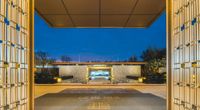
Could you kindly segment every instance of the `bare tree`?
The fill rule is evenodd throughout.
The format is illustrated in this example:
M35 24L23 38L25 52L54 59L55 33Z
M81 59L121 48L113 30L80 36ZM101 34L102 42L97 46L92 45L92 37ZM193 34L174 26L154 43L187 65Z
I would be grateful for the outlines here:
M48 53L47 52L39 51L37 52L35 52L35 64L43 67L40 69L43 71L45 71L45 65L51 64L52 63L56 61L54 58L49 57Z

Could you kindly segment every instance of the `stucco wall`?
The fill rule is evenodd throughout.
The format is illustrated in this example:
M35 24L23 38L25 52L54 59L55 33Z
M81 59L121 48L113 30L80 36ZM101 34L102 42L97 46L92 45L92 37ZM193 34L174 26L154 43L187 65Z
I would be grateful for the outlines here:
M69 66L58 66L59 68L59 75L62 76L72 75L75 77L73 78L82 82L86 82L87 67L88 66L79 66L73 65L75 66L71 66L67 65Z
M119 81L126 80L126 76L128 75L135 76L141 76L141 66L139 65L117 65L119 66L115 65L117 66L113 66L113 76L115 81Z

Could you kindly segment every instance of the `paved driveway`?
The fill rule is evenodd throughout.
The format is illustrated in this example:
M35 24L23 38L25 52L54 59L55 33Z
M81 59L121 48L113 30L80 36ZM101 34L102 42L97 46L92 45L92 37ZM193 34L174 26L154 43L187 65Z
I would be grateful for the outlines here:
M87 89L79 90L73 89L71 90L65 90L59 93L55 94L48 94L43 96L36 99L35 106L35 110L166 110L166 103L165 99L158 97L148 93L142 93L138 91L134 90L118 89L98 89L100 90L94 89Z

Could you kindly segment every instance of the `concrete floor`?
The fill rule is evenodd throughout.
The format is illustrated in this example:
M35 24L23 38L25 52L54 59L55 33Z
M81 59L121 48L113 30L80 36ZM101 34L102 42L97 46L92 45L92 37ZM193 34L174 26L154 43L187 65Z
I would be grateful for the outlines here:
M136 90L120 89L81 89L83 90L77 89L73 89L69 90L65 90L58 93L50 93L36 99L35 102L35 110L166 110L166 103L165 99L156 96L149 93L142 93Z
M53 93L58 93L62 91L68 89L66 90L77 89L86 89L84 88L91 89L98 89L96 88L103 89L124 89L137 90L143 93L150 93L157 96L164 98L166 98L167 91L166 86L166 85L155 84L157 85L149 84L141 84L131 85L127 85L121 84L113 86L111 85L98 85L100 86L94 85L90 85L74 84L46 84L48 85L42 84L43 85L39 84L41 85L35 85L35 98L41 97L42 96L46 94Z

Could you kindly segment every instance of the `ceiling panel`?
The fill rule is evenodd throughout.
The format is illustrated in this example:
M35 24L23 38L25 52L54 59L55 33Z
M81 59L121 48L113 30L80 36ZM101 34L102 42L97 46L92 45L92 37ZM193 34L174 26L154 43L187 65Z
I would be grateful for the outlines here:
M45 19L52 24L49 24L56 27L73 27L73 25L71 21L69 16L67 15L47 15L46 14Z
M66 12L64 6L61 1L62 0L35 0L35 8L40 12L38 13L45 14L66 14Z
M65 5L68 10L69 14L99 14L99 0L63 0Z
M68 10L68 13L72 15L92 15L99 14L99 10Z
M156 16L157 15L132 15L126 25L126 27L148 27L149 26Z
M134 10L133 14L159 14L157 13L162 12L165 7L165 2L167 1L163 0L139 0L139 1L136 6Z
M131 12L136 3L137 0L101 0L101 13L104 14L131 14Z
M104 27L120 27L124 26L128 19L129 15L102 15L101 18L102 18L101 21L101 26Z
M40 16L44 18L45 21L53 27L146 27L153 23L154 20L159 17L160 14L164 11L165 7L165 1L167 0L35 0L35 7Z
M74 23L75 23L76 27L98 27L99 25L99 15L71 15L72 18Z

